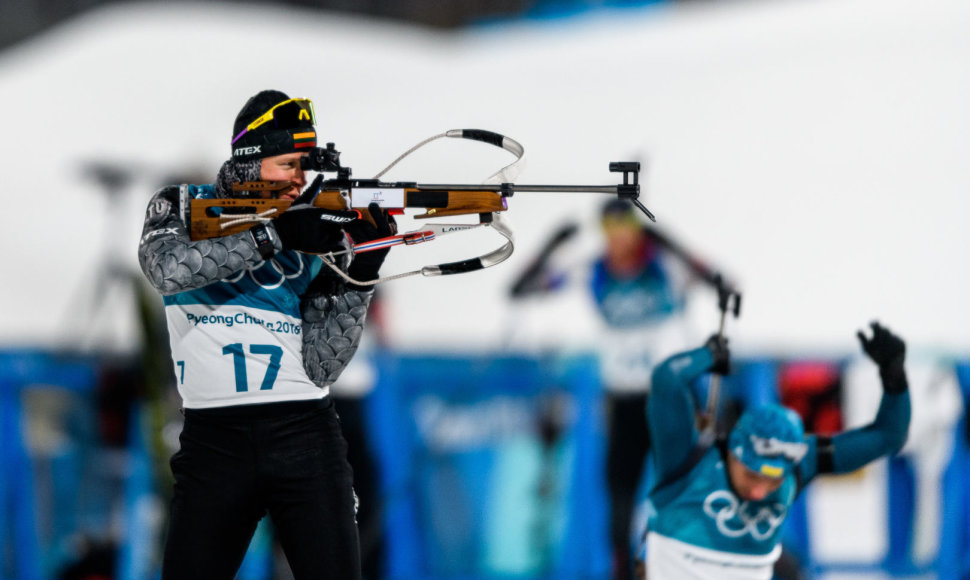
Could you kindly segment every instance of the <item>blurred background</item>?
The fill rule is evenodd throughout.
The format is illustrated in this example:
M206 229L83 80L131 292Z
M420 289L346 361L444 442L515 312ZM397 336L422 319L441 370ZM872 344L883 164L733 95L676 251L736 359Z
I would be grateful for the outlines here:
M359 518L367 578L616 578L606 469L611 407L628 356L649 367L667 353L701 344L719 325L717 295L706 281L716 271L743 292L743 309L726 323L737 364L725 383L723 421L754 402L778 399L800 411L810 432L829 433L871 421L880 393L876 368L862 359L853 333L877 318L906 339L915 418L904 453L847 476L821 478L804 494L786 527L787 578L970 578L970 327L970 229L970 4L962 0L666 0L453 0L126 3L94 0L4 0L0 6L0 151L4 206L16 210L0 229L6 263L0 301L0 579L155 579L171 484L167 461L178 445L180 414L161 301L139 273L136 252L147 202L156 189L169 183L210 183L228 155L233 119L248 97L267 87L315 100L320 142L333 141L356 178L371 177L416 142L450 129L480 128L508 135L524 145L527 164L517 183L612 185L609 161L640 161L643 202L658 216L636 251L658 271L667 303L635 330L602 315L596 265L615 250L617 225L603 220L604 195L516 193L506 214L516 233L516 253L495 268L460 276L402 279L380 286L364 347L334 389L350 445L361 509ZM396 166L384 179L430 183L478 183L512 160L506 152L474 142L441 139ZM502 241L486 230L391 252L382 274L484 254ZM289 573L268 525L260 527L239 578L286 579Z

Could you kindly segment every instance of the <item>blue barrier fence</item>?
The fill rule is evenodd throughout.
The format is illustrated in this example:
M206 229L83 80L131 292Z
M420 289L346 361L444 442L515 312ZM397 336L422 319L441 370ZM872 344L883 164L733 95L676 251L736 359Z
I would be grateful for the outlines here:
M537 359L504 355L398 355L383 353L375 359L380 381L367 401L368 435L379 465L387 546L385 571L391 579L482 579L607 578L610 563L604 473L603 424L595 360L587 357ZM35 351L0 351L0 580L52 578L64 559L64 539L81 528L108 524L103 501L84 500L86 474L99 450L74 442L43 458L31 453L25 432L25 395L47 389L67 394L80 417L92 413L99 360ZM808 514L812 508L803 497L790 514L785 542L812 573L879 573L908 578L931 572L942 580L970 580L970 428L965 415L953 432L953 455L941 480L942 515L939 556L929 562L913 563L914 479L906 458L893 458L889 467L888 545L885 557L873 562L826 562L814 557ZM116 565L118 579L145 580L157 577L159 497L153 481L143 413L135 406L124 458L126 475L119 498L123 523ZM752 359L738 362L737 373L725 384L726 394L745 405L777 399L778 360ZM264 524L238 577L255 580L272 578L272 530ZM970 361L955 365L965 407L970 399ZM77 429L92 438L90 426Z
M379 361L381 379L373 395L371 425L383 475L387 535L395 540L389 545L388 568L390 578L591 578L602 577L610 566L606 546L605 496L597 478L603 458L598 443L602 432L597 407L596 367L592 360L539 361L522 358L477 356L444 358L434 357L385 357Z
M0 507L0 579L40 580L49 576L61 537L56 536L74 523L71 506L66 506L67 514L51 508L47 511L51 524L48 530L40 530L37 519L42 506L58 498L69 499L75 495L60 490L40 499L36 495L37 486L34 476L35 459L28 455L25 439L25 420L21 395L28 389L55 389L84 397L89 395L95 383L95 369L90 360L35 350L0 351ZM50 462L51 470L61 476L65 467L77 464L79 458L70 447Z

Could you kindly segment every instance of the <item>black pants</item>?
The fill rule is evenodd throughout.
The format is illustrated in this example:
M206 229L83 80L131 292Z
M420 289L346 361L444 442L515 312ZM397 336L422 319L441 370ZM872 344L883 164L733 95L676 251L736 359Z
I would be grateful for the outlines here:
M346 459L347 449L333 404L328 397L322 401L282 403L186 411L180 449L170 460L175 482L162 574L163 580L231 580L238 569L259 520L268 512L295 579L356 580L360 578L360 559L351 468Z
M367 580L376 580L384 577L383 567L385 542L381 499L379 491L379 475L377 462L368 440L365 409L365 399L361 397L346 397L334 396L334 404L342 420L342 433L348 444L348 459L354 474L354 488L359 500L359 507L357 515L359 533L362 577Z
M646 414L648 398L646 394L607 395L607 403L609 424L607 458L607 473L611 512L611 537L614 559L614 579L625 580L632 577L632 557L630 551L631 523L635 505L636 495L650 443Z

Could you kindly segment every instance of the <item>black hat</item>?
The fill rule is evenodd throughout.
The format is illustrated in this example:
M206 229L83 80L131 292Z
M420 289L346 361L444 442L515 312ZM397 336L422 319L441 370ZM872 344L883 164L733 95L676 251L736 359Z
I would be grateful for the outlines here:
M273 90L264 90L251 97L242 108L235 119L231 144L233 159L242 160L261 158L302 151L307 151L316 146L316 137L312 107L308 99L291 99L284 92ZM271 110L273 110L272 118L250 129L249 125Z
M603 203L600 214L602 218L612 217L617 218L636 217L635 207L632 203L625 199L613 198Z

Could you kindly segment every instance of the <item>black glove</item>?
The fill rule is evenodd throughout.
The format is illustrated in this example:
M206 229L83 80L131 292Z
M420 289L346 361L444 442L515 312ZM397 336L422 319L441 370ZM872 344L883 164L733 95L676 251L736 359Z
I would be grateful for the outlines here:
M714 334L706 341L705 346L711 353L713 360L712 364L710 368L710 372L724 376L730 374L731 369L730 354L728 346L728 339L720 335Z
M376 203L370 203L367 210L376 222L376 226L364 219L358 219L348 224L345 228L355 244L362 243L394 235L396 223L393 218ZM348 275L352 278L362 281L369 281L377 278L379 270L388 253L390 248L357 253L348 267ZM367 288L351 284L353 288L360 290Z
M863 351L878 365L884 390L888 393L900 393L908 389L908 383L904 369L905 351L905 342L875 321L870 324L874 335L868 340L862 331L857 332Z
M307 253L321 253L344 250L342 244L344 236L341 226L352 219L353 212L332 211L313 207L311 203L319 188L322 180L318 177L293 203L289 208L273 221L276 230L284 249L294 250Z

